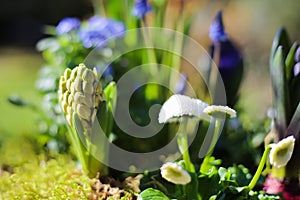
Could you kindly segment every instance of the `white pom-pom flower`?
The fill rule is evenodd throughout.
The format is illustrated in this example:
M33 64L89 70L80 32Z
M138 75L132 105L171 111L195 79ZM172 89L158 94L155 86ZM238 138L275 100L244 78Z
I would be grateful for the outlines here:
M235 118L236 116L236 111L227 106L215 105L210 105L212 106L207 106L203 111L203 112L208 114L209 115L210 115L215 118L224 118L224 113L225 115L225 117L230 118Z
M167 162L169 163L166 163L160 168L162 177L168 181L175 184L179 184L184 185L190 182L191 181L191 177L190 174L179 165L175 163Z
M276 144L272 144L272 148L269 155L269 158L271 165L278 168L286 166L286 165L291 158L292 154L294 149L295 139L293 136L289 136L289 137L283 139Z
M164 123L176 121L179 121L180 117L187 116L192 117L196 117L210 121L210 116L203 112L204 108L205 108L209 105L204 102L198 99L191 98L187 96L183 95L175 94L170 97L163 105L160 111L158 119L159 123Z

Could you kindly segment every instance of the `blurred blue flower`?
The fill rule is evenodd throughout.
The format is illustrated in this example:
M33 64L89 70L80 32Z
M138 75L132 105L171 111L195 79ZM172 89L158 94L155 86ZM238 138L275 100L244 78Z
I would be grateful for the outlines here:
M94 16L90 18L89 18L87 22L82 27L79 32L79 36L85 48L98 47L105 47L108 43L109 40L119 38L124 36L125 29L125 25L121 22L103 17L99 16Z
M296 51L295 56L294 58L295 62L300 62L300 47L298 47Z
M211 56L214 60L215 55L218 59L216 61L220 73L225 87L227 99L227 105L233 107L238 99L238 90L242 79L243 71L243 58L237 47L235 45L228 37L225 31L222 18L222 11L219 11L216 16L210 27L210 31L209 35L212 41L212 47Z
M294 74L295 77L299 75L300 73L300 62L299 62L297 63L296 63L294 67L294 72L293 70Z
M140 19L142 18L148 13L152 11L152 7L151 6L148 2L147 0L136 0L134 6L132 10L132 15Z
M225 32L222 17L222 11L219 11L213 21L211 25L210 26L210 30L209 35L210 39L214 42L218 42L227 40L227 34Z
M68 17L63 19L59 22L59 23L56 28L56 32L58 35L62 35L67 33L78 28L79 28L80 24L80 20L78 18Z

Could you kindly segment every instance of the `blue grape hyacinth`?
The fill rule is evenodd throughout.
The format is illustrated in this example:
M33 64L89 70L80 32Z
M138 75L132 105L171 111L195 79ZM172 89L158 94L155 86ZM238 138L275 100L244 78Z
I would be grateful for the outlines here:
M75 30L79 28L81 23L79 19L74 17L69 17L62 19L58 24L56 27L56 32L58 35L62 35L68 33L73 30Z
M152 8L150 4L149 4L147 0L136 0L134 6L132 10L132 15L140 19L145 17L146 14L152 11Z
M211 48L212 58L214 59L215 55L218 55L219 59L215 61L217 65L223 81L225 88L227 99L227 104L232 107L234 106L238 98L238 90L242 79L243 71L243 60L242 56L240 52L233 42L229 38L227 34L226 34L222 18L222 11L219 11L213 21L210 27L210 31L209 35L212 42Z
M222 16L222 11L219 11L216 16L213 22L211 23L210 28L209 36L210 38L213 42L226 41L228 38L226 33L225 33L223 21Z
M103 47L107 46L109 40L123 37L125 30L125 25L121 22L111 19L106 18L101 16L94 16L90 18L89 18L82 28L79 32L79 36L85 48L98 47Z

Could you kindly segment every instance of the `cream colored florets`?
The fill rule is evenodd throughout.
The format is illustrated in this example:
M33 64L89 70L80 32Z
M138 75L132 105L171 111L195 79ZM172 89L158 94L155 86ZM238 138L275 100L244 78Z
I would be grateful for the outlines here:
M88 130L91 126L95 119L98 107L100 102L104 100L104 97L101 85L98 79L98 75L95 69L93 70L87 68L84 64L81 64L72 70L68 68L64 71L64 76L61 76L59 86L59 100L61 104L62 109L66 116L67 121L72 127L72 119L74 113L78 114L83 127Z

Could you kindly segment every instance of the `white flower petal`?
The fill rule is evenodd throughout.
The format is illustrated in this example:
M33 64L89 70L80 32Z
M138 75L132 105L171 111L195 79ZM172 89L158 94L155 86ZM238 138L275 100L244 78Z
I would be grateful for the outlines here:
M179 165L175 163L174 163L169 162L165 164L160 168L162 177L168 181L175 184L179 184L184 185L190 182L191 181L191 177L187 171L185 170Z
M291 158L292 154L294 149L295 139L293 136L289 136L289 137L283 139L276 144L273 144L269 155L270 163L275 167L279 167L277 168L283 167L286 165Z
M226 117L231 118L235 118L236 116L236 111L227 106L215 105L210 105L212 106L208 106L202 111L216 118L224 118L224 114L226 114Z
M198 99L191 98L187 96L183 95L176 94L172 96L163 104L163 105L160 111L158 119L159 123L164 123L174 121L178 121L178 118L183 116L187 116L196 117L210 121L210 116L203 112L203 109L208 106L207 104Z

